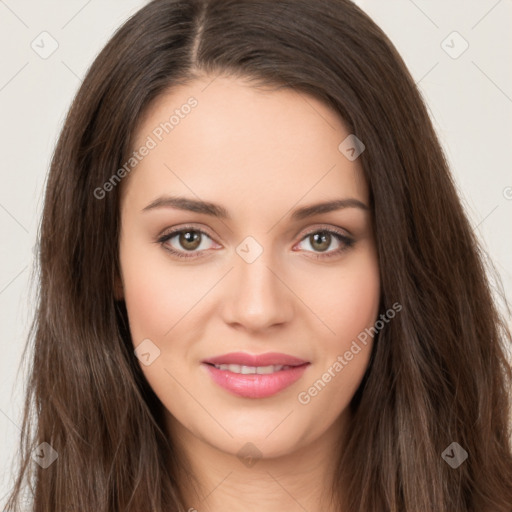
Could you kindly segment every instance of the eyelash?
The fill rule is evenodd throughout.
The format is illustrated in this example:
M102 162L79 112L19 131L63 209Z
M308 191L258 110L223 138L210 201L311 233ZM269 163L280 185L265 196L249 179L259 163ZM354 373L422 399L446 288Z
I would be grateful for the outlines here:
M301 238L300 243L313 234L322 233L326 233L334 236L342 245L340 248L326 253L322 253L307 251L312 253L316 259L324 259L336 256L344 252L353 247L355 241L338 231L331 228L318 228L308 232ZM180 234L192 231L206 236L211 239L212 238L207 232L192 226L188 226L170 232L158 238L157 241L163 248L175 256L179 258L187 259L203 257L204 256L196 256L202 251L190 253L194 255L187 255L183 252L178 251L165 245L169 240Z

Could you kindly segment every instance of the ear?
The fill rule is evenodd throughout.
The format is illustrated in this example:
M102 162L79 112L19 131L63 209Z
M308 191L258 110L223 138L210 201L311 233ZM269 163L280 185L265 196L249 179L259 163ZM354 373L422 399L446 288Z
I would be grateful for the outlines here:
M124 300L124 289L123 285L122 280L117 271L115 276L114 283L114 296L116 301L120 301Z

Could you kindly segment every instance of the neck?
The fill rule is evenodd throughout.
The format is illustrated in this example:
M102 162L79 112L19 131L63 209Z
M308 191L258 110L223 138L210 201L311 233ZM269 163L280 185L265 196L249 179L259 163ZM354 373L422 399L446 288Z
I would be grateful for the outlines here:
M243 510L249 512L281 512L285 510L291 512L340 512L331 493L332 483L336 478L337 448L349 419L346 411L325 433L309 444L298 446L295 451L278 456L265 457L263 446L260 451L253 444L233 441L237 448L231 453L221 450L197 437L168 414L167 424L174 446L178 447L178 457L184 470L179 477L178 483L185 501L185 510L192 512L219 512L227 510Z

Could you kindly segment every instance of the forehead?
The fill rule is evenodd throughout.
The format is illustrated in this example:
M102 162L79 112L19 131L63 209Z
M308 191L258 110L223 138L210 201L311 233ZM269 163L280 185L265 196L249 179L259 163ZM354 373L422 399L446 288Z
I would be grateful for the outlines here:
M304 203L320 198L351 196L367 201L367 189L359 161L351 161L339 150L339 144L350 134L339 114L318 99L290 88L275 90L257 89L241 79L221 76L199 80L173 88L155 100L145 114L136 130L132 149L136 151L145 145L152 146L147 155L137 163L126 184L130 194L146 199L163 192L180 192L232 202L236 199L241 205L257 201L286 203L291 206L304 198Z

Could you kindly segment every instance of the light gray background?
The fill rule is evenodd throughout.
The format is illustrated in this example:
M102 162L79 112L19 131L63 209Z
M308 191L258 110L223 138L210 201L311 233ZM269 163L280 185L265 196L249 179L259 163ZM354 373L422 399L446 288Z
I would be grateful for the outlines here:
M139 0L0 0L0 134L1 146L0 185L0 327L0 507L12 483L11 460L17 449L24 382L24 373L17 374L20 357L34 309L34 287L30 283L33 255L49 161L66 112L83 76L97 54L120 24L147 2ZM385 0L358 0L357 4L365 10L388 35L404 58L426 101L472 223L500 274L509 302L512 294L512 154L512 0L506 0ZM45 30L58 42L58 49L45 60L31 48L31 43L48 46L40 38ZM465 52L458 55L465 45L469 45Z

